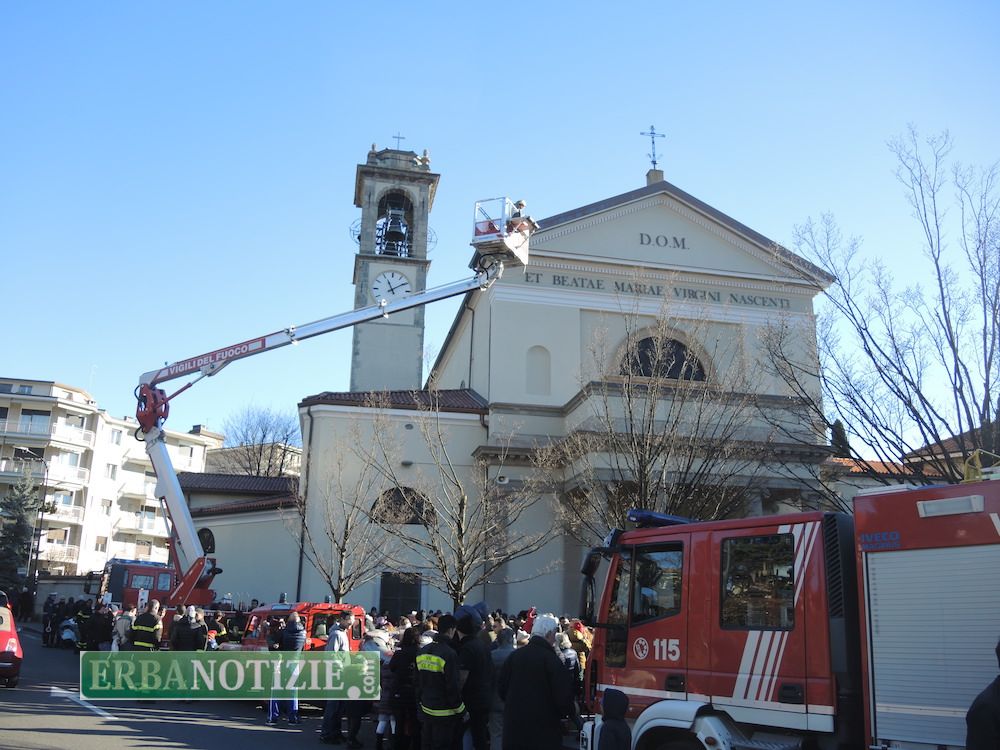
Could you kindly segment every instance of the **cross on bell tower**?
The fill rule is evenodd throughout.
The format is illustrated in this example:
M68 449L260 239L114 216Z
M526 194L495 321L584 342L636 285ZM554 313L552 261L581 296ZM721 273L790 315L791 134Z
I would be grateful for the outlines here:
M355 205L361 209L360 227L356 233L358 245L354 271L355 309L375 304L384 299L391 301L426 288L428 236L428 220L440 175L430 171L430 160L426 151L421 155L397 148L402 136L396 136L397 147L378 150L373 143L365 164L359 164L356 172ZM419 389L423 382L424 307L418 307L397 313L386 319L354 326L353 334L351 391Z

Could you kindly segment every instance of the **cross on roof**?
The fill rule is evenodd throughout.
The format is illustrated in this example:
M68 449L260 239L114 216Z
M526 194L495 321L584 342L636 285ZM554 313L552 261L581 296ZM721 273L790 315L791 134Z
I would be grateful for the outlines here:
M396 141L396 150L400 150L400 142L401 140L405 140L405 136L399 135L398 130L396 135L392 136Z
M645 136L649 136L651 141L651 154L646 154L651 158L652 166L654 170L657 168L657 162L655 144L655 138L664 138L665 134L656 133L655 126L651 125L649 131L640 132L640 135Z

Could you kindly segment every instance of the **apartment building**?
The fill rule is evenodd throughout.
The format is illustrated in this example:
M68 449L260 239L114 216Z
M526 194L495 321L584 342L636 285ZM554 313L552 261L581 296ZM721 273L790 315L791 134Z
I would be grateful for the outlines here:
M164 509L154 493L155 475L142 444L133 437L138 424L133 417L115 418L106 413L85 390L56 382L0 377L0 493L6 493L27 468L43 491L47 509L40 517L39 570L57 574L79 574L99 569L112 557L166 562L169 531ZM178 471L204 471L207 450L222 447L222 436L196 426L186 433L167 431L167 448Z

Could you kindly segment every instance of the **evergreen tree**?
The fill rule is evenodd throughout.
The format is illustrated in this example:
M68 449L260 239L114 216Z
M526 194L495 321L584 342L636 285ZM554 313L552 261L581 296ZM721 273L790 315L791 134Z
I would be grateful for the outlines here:
M0 589L9 593L17 589L22 585L23 577L17 573L19 567L29 567L33 531L40 500L35 483L31 476L30 468L26 467L22 476L0 500L0 517L2 524L0 531Z
M851 458L851 449L845 427L841 420L837 419L833 424L831 428L831 445L834 457L847 458Z

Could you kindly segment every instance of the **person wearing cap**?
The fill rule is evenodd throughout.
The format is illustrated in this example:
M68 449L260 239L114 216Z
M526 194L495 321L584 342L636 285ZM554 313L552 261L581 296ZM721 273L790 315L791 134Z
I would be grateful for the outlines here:
M469 733L475 750L488 750L489 746L488 722L495 682L493 663L490 657L490 647L479 636L483 623L480 612L476 607L461 605L455 613L459 642L458 653L462 679L462 697L469 715ZM482 604L482 611L487 610Z
M558 750L561 746L561 717L575 715L571 679L554 648L558 620L554 615L546 614L535 617L529 642L509 656L502 667L498 681L498 692L504 703L503 750L520 750L524 748L540 748Z
M461 696L460 667L458 655L451 646L456 630L456 621L453 615L441 615L438 621L438 632L435 640L421 649L416 658L417 675L416 696L423 720L422 735L422 750L453 750L461 741L461 721L466 709Z

